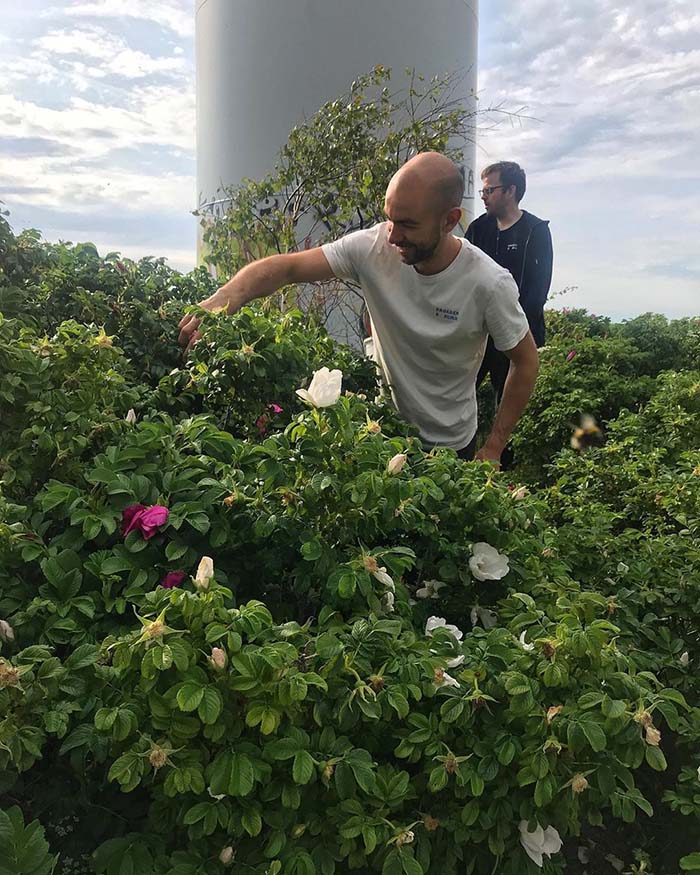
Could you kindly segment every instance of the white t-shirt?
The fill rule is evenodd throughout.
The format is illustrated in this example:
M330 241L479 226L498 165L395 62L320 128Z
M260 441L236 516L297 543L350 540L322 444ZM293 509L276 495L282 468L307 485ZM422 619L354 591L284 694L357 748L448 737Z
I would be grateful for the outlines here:
M339 278L357 282L361 286L371 318L376 360L400 416L417 426L426 447L443 446L459 450L469 444L477 431L476 377L482 359L486 337L490 334L499 350L513 349L526 335L530 327L518 301L518 289L509 272L461 237L461 251L450 265L438 274L425 276L403 263L397 250L388 243L388 222L370 228L355 232L321 247L332 271Z

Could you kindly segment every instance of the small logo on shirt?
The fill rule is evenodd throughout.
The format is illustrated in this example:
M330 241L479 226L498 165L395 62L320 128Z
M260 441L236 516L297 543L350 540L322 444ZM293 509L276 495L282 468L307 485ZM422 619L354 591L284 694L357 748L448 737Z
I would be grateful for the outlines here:
M517 242L513 242L515 243L508 243L506 249L510 252L516 251L518 250L518 246Z
M444 319L450 321L458 321L459 316L460 314L458 310L456 310L440 307L435 307L435 317Z

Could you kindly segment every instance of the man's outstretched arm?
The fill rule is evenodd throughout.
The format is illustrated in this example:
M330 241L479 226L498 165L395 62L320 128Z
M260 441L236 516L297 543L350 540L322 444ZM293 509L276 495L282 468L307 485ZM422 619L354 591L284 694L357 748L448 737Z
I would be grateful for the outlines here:
M287 285L310 282L330 280L334 275L322 250L318 247L304 252L276 255L256 261L240 270L237 274L210 297L200 303L201 307L210 311L225 309L230 315L254 299L271 294ZM198 338L198 328L201 321L193 314L187 314L179 323L179 342L186 352Z
M502 397L491 432L485 443L475 455L475 459L500 463L500 457L516 424L526 407L533 390L539 369L539 362L537 349L530 331L513 349L504 351L510 360L510 367Z

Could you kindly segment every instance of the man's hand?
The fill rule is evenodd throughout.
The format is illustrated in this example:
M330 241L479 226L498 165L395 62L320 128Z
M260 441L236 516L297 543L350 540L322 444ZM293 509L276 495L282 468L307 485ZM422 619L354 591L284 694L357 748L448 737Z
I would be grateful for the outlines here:
M191 313L184 316L178 324L179 331L178 341L183 350L184 357L187 357L189 351L193 344L199 340L200 336L198 329L202 319ZM221 288L210 297L199 304L200 307L211 312L227 309L227 304L221 293Z
M487 441L476 453L474 457L475 461L487 461L492 463L496 468L500 468L500 462L502 450L497 449Z

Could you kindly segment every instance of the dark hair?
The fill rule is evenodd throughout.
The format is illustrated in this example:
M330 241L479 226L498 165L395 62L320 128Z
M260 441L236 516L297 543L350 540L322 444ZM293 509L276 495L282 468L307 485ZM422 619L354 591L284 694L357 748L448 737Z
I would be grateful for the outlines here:
M524 170L515 162L502 161L489 165L482 171L481 176L482 179L491 174L499 173L500 182L505 190L514 185L515 191L516 202L520 202L526 191L526 175Z

